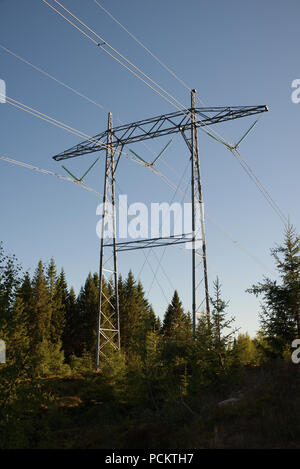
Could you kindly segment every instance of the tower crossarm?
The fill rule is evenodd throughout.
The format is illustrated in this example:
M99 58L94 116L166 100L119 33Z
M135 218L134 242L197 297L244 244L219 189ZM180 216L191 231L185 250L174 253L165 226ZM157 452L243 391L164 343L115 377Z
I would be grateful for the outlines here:
M118 126L112 129L112 134L114 135L113 146L130 144L179 132L189 129L191 121L191 109L184 109L184 110L163 115ZM226 121L259 114L268 111L267 105L259 105L257 106L242 106L220 107L203 107L194 109L196 117L195 123L198 128L220 123ZM89 139L84 141L63 152L58 154L53 157L54 160L59 161L80 156L98 151L105 150L106 148L107 130Z

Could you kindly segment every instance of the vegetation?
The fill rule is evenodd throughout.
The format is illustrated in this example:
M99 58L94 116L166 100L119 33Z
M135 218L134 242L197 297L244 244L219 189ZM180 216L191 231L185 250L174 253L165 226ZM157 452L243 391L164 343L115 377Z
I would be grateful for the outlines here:
M228 304L223 298L219 279L215 280L210 316L203 314L198 319L196 333L193 338L191 317L184 309L176 290L161 322L146 299L142 284L137 282L130 271L126 279L119 277L121 344L121 351L111 355L109 364L104 362L99 372L94 372L98 290L98 274L89 274L78 295L68 286L64 271L57 273L54 258L46 265L40 261L32 278L22 270L14 256L8 256L0 243L0 336L7 344L7 361L0 365L0 448L234 448L299 447L300 439L298 410L300 397L300 377L298 369L290 360L292 342L300 333L300 239L290 225L286 231L283 244L272 251L282 283L266 278L248 291L262 297L261 329L253 339L234 328L234 319L227 314ZM105 292L109 297L111 287L109 283L104 283Z

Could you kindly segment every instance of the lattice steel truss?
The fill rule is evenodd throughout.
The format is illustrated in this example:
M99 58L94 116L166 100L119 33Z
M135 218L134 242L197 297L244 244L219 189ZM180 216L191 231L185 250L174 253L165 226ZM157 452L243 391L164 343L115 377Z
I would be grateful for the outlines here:
M190 109L184 109L184 110L119 126L112 129L114 140L112 144L115 148L119 144L124 145L176 133L182 130L186 131L190 131L192 110ZM196 128L204 127L230 120L258 114L268 111L267 106L244 106L236 107L215 107L195 108L193 112ZM98 151L105 150L105 144L107 137L108 130L94 136L91 140L86 140L79 144L53 157L57 161L63 160Z
M99 151L106 151L105 175L104 180L102 230L100 253L99 286L98 321L96 357L96 369L100 367L100 357L108 357L110 352L120 348L120 327L117 262L117 252L165 246L190 242L192 258L192 303L193 333L195 334L197 316L205 304L205 311L208 317L210 313L210 302L208 282L206 246L203 202L201 182L198 143L198 128L265 112L269 109L265 106L211 107L196 108L195 103L196 90L191 90L191 108L115 127L112 126L112 114L109 113L107 130L53 157L57 161L68 159ZM191 170L192 233L174 236L123 242L117 243L116 230L115 173L125 145L179 132L182 134L190 154ZM111 225L112 231L111 239L104 238L103 234L106 224Z

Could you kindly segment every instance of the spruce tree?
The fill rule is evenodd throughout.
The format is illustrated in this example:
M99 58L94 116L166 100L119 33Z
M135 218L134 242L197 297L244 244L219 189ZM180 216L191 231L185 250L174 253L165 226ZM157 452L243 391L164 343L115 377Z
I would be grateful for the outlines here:
M162 333L162 357L166 371L166 392L174 396L175 389L181 393L182 385L182 379L187 370L187 365L189 364L192 350L192 325L189 316L185 313L177 291L175 290L172 300L167 309L165 314L161 331Z
M66 304L66 299L68 294L64 271L62 270L60 275L55 281L53 293L53 297L51 299L52 310L51 323L51 342L56 343L61 342L65 326Z
M130 271L124 283L119 279L120 291L120 320L121 344L125 351L129 352L135 346L137 338L139 335L142 325L142 316L144 305L144 301L143 292L138 290L132 271Z
M257 364L258 360L258 354L257 349L254 342L250 337L248 333L240 334L234 341L232 351L233 360L233 364L241 366Z
M120 318L121 345L127 353L132 353L142 355L144 355L146 350L146 341L147 333L157 328L157 321L154 312L146 298L141 282L136 283L132 272L130 271L125 282L120 275L118 284L119 292Z
M4 249L2 243L0 243L0 310L1 314L0 321L5 319L9 320L13 310L16 292L19 286L20 280L20 274L21 268L18 264L15 256L9 256L4 253Z
M263 281L253 286L247 291L258 296L262 296L262 312L260 316L262 330L267 344L266 353L272 357L283 357L285 350L290 347L293 340L296 336L300 337L300 318L299 320L300 309L300 239L293 226L289 224L285 231L283 244L271 250L271 254L275 261L277 270L282 281L280 282L265 277Z
M211 320L212 346L213 349L218 358L219 364L223 369L225 365L225 360L226 356L228 356L233 337L236 331L231 329L231 327L234 321L234 317L228 318L226 309L228 306L228 302L226 302L222 299L221 290L221 286L218 276L214 284L214 296L211 300L212 307Z
M15 300L13 311L12 319L8 325L9 334L8 349L8 355L11 361L20 366L29 368L32 361L30 355L30 339L28 327L28 318L26 313L24 304L20 295L17 293Z
M77 302L76 295L72 286L67 296L66 301L66 310L65 321L66 319L65 327L63 333L63 347L65 354L66 360L69 361L71 355L79 356L82 351L82 344L80 340L81 327Z
M33 325L33 341L35 345L43 341L50 342L51 334L51 318L52 312L51 301L51 297L49 292L47 280L44 273L44 267L42 261L39 261L32 283L32 291L34 304L30 321Z
M93 276L89 273L84 286L80 291L77 304L78 306L78 333L81 341L80 348L80 354L86 349L90 353L94 353L96 346L97 319L98 315L98 285L99 279L96 273Z
M55 262L53 258L52 257L47 267L46 277L47 279L50 297L51 299L52 300L54 296L55 287L57 279L57 274Z
M175 290L172 300L166 311L163 322L162 331L166 337L181 338L183 339L190 335L191 331L191 322L189 317L185 313L182 306L177 290Z

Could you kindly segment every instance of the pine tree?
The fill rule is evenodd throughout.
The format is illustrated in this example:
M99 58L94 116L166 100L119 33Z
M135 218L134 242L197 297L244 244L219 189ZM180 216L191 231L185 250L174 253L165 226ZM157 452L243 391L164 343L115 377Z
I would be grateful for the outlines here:
M277 270L281 278L281 284L268 278L264 278L263 282L254 285L247 291L257 296L261 295L263 299L262 306L261 321L262 331L265 337L267 345L266 352L269 356L276 357L282 357L285 351L291 344L296 335L300 336L300 255L300 237L296 235L294 227L289 224L285 231L283 244L270 251L275 261Z
M55 281L53 293L53 297L51 299L52 308L51 325L51 342L56 343L61 342L65 326L66 318L65 320L66 310L66 304L68 292L65 277L64 271L62 270L59 277Z
M162 361L163 359L166 374L165 383L165 391L171 396L177 393L181 394L182 388L182 380L185 374L187 375L187 367L190 363L193 342L192 337L192 325L189 316L185 313L177 291L175 290L172 300L167 309L164 317L162 329Z
M44 267L42 261L39 261L32 283L32 291L34 304L32 314L30 321L33 325L33 341L35 346L43 341L50 342L51 334L51 316L52 314L51 299L46 278L44 274Z
M13 310L13 315L9 325L9 331L8 354L13 356L13 362L19 364L23 366L28 366L28 362L31 361L30 352L30 339L28 327L28 318L25 309L24 304L19 294L17 293Z
M9 320L2 321L0 328L0 337L6 342L6 364L18 367L25 366L25 362L28 361L30 346L28 324L23 302L20 296L17 293L14 303L12 313Z
M289 224L285 232L285 237L283 246L279 246L271 251L276 262L276 266L282 280L282 285L286 294L286 310L288 315L294 320L297 331L297 336L300 337L300 237L297 235L293 226Z
M47 268L47 271L46 276L48 284L49 292L51 300L53 299L54 295L55 287L57 280L57 274L55 262L53 258L52 257Z
M27 395L22 394L22 388L24 388L24 383L28 381L28 378L31 378L34 372L35 361L30 352L30 341L24 311L24 306L20 297L17 294L13 307L12 314L8 321L4 320L0 325L0 337L5 341L6 347L6 363L0 366L0 394L1 410L0 429L8 420L13 418L13 412L11 404L19 400L26 399Z
M147 305L144 317L144 327L147 335L149 331L150 332L160 331L161 327L160 319L156 317L153 307L151 305Z
M62 303L65 305L67 304L68 296L69 296L68 285L66 280L66 276L63 268L62 268L59 276L58 279L57 283L61 292Z
M2 243L0 243L0 310L1 314L0 321L5 319L9 320L13 310L16 292L19 286L20 280L20 271L21 269L17 262L16 256L11 256L5 255Z
M140 337L142 325L142 316L145 306L143 292L136 284L134 277L131 271L130 271L124 283L120 277L119 280L119 294L120 316L120 322L121 344L122 348L128 353L134 349L137 341L137 337Z
M65 316L66 322L63 334L63 347L65 354L66 360L69 362L71 355L80 356L82 349L82 344L80 338L81 329L78 306L75 292L72 286L70 290L66 299L66 314Z
M166 311L163 322L162 330L163 334L167 337L179 338L183 339L190 336L191 330L191 322L189 317L185 314L177 291L175 290L172 300Z
M134 342L135 346L134 349L139 355L144 356L146 352L146 342L148 333L160 330L153 308L145 297L145 293L141 282L139 282L136 287L135 296L135 306L137 307L138 313L136 320L136 328L133 332Z
M237 338L234 341L232 351L233 361L235 365L243 366L248 365L253 365L258 363L258 354L257 349L254 342L250 337L248 333L243 334L239 334Z
M215 364L215 354L213 348L212 330L211 323L206 314L201 313L197 321L195 337L194 345L193 360L192 364L196 371L206 372L214 368Z
M96 273L92 276L90 272L83 287L80 291L77 304L78 306L78 333L80 336L81 343L80 348L82 353L85 348L89 353L94 353L96 346L97 319L98 317L98 290L99 278Z
M144 356L146 352L146 339L148 332L154 331L156 329L160 327L155 316L153 309L146 298L141 282L136 283L132 272L130 270L125 282L120 275L118 282L120 313L120 322L121 346L127 354L137 354L141 356Z
M228 318L226 309L228 306L228 301L227 303L222 299L221 294L221 285L218 276L214 284L214 296L211 301L213 307L211 315L211 323L212 343L212 347L218 358L219 364L223 369L225 365L225 359L228 354L232 340L236 330L231 330L232 323L234 322L234 318Z

